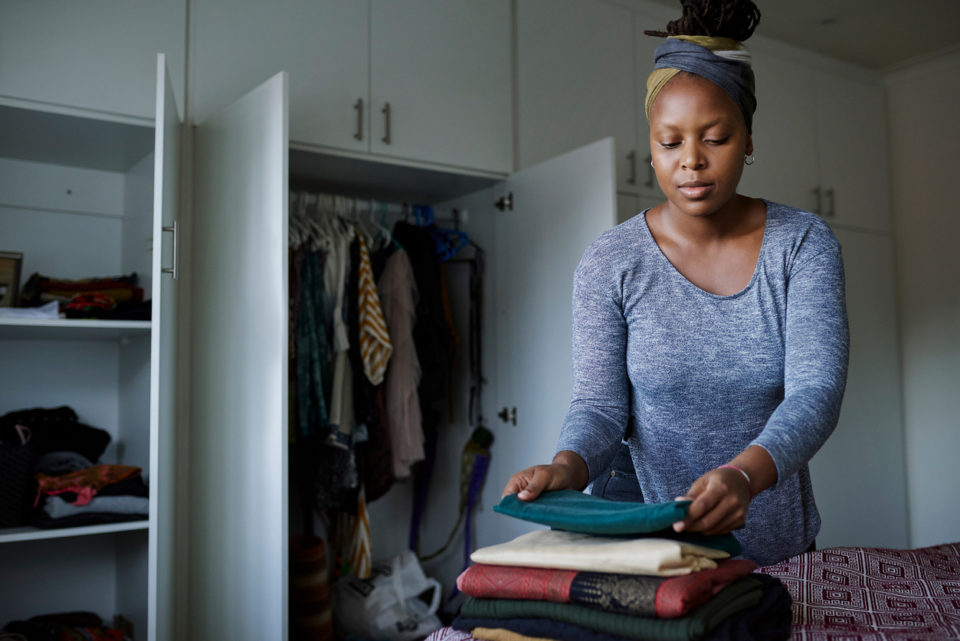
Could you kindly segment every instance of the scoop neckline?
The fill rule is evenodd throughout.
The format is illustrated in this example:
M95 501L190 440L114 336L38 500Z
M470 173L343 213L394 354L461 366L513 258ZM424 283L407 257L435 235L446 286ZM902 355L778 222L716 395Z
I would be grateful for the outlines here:
M742 296L752 289L758 279L763 257L767 246L770 227L770 202L765 199L759 198L764 203L765 215L763 236L752 275L747 284L740 290L732 294L726 295L717 294L704 289L694 283L681 273L665 254L650 230L647 220L647 215L652 207L648 207L641 212L643 228L649 240L655 248L658 255L672 273L690 288L702 295L719 300L731 300Z

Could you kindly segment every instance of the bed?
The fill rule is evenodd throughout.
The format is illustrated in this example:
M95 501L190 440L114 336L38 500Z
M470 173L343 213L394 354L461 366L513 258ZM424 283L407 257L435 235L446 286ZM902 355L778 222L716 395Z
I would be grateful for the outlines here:
M798 555L778 564L759 569L781 580L793 598L793 615L792 640L799 641L917 641L960 639L960 542L910 550L852 547L834 547ZM429 636L426 641L470 641L471 635L445 627Z

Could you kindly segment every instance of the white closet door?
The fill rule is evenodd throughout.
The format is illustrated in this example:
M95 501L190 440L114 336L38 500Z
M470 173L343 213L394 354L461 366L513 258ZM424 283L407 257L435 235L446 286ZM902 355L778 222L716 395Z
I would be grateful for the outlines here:
M858 545L862 546L901 548L908 547L906 475L897 325L893 243L890 236L835 228L834 232L841 244L846 274L846 300L850 329L850 359L846 389L837 428L810 463L816 499L822 519L822 529L816 540L819 547Z
M190 458L189 589L189 630L193 639L282 640L287 639L287 351L288 75L282 72L197 126L195 145L193 228L191 283L191 407L188 445L184 451Z
M174 595L173 570L175 525L174 518L176 415L175 395L176 311L176 282L171 274L162 274L162 268L174 265L177 260L172 234L162 229L174 225L178 219L179 181L179 165L181 122L165 57L160 53L157 63L155 146L154 158L153 265L150 400L150 514L148 614L148 640L163 641L172 640L173 600Z
M490 382L484 413L496 438L483 494L483 509L477 515L477 546L500 542L534 528L529 524L490 512L510 476L524 467L551 461L570 398L572 383L571 346L571 305L573 274L585 249L600 233L616 224L616 176L613 138L607 138L516 173L493 190L445 204L470 211L471 218L492 217L492 244L488 238L477 238L488 250L489 273L493 274L493 291L488 293L486 325L494 331L485 333L485 341L493 344L494 360L487 369ZM500 212L492 206L497 197L513 194L513 210ZM517 410L517 425L501 421L496 415L504 407Z

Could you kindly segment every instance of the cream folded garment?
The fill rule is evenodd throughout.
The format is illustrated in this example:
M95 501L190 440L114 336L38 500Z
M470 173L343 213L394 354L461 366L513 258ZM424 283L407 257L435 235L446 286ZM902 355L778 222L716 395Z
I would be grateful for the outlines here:
M604 537L558 530L538 530L520 536L506 543L481 548L471 553L471 560L476 563L549 568L662 576L675 576L718 567L715 560L730 557L728 553L716 549L664 538L640 538Z

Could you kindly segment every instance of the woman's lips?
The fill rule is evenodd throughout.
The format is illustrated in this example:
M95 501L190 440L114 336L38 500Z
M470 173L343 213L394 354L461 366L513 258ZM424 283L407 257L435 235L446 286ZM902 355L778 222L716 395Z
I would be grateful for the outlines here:
M699 181L693 181L681 184L678 188L680 192L690 199L700 199L706 196L713 188L713 184Z

